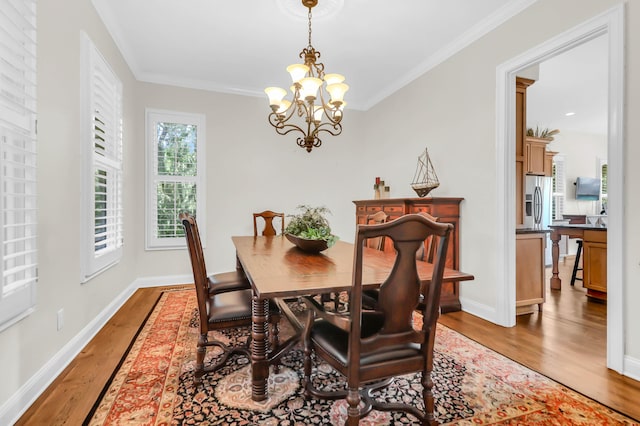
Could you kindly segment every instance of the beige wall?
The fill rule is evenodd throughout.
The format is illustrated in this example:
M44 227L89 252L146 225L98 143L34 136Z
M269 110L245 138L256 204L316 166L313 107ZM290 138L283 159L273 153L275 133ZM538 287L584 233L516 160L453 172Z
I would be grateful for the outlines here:
M339 138L325 137L323 146L309 154L295 145L294 136L277 136L268 124L266 100L135 82L88 0L38 3L39 216L40 270L37 312L0 334L0 408L131 283L138 278L189 274L186 252L177 250L148 252L144 250L144 107L205 113L207 122L208 230L205 241L209 272L231 269L235 264L230 235L252 233L251 212L269 209L292 213L297 204L321 204L331 208L333 231L343 239L352 242L355 224L353 200L371 197L374 176L382 176L392 187L392 196L415 196L409 187L418 154L427 146L442 185L432 195L465 197L462 207L461 269L475 274L475 282L461 284L464 300L496 309L497 260L490 247L495 247L496 181L496 66L621 2L617 0L542 0L365 113L350 111L345 117L343 134ZM79 125L79 60L80 30L85 30L125 84L125 256L121 263L85 284L79 284L80 150ZM640 4L636 0L627 4L627 121L625 133L628 141L640 132L640 123L629 118L640 114L640 90L638 79L640 64ZM625 244L626 354L640 360L640 314L630 303L640 300L640 287L635 285L640 274L640 246L629 236ZM626 143L625 236L640 235L640 223L634 219L640 207L640 197L631 183L640 181L640 170L635 164L640 157L639 144ZM65 308L65 328L56 332L56 310Z
M86 326L119 294L136 278L134 245L126 245L122 262L85 284L80 284L80 159L81 151L80 126L80 31L85 30L124 84L124 139L130 142L135 129L140 123L133 119L133 101L136 82L88 0L66 0L62 6L60 2L38 1L38 74L38 210L39 276L36 311L0 335L0 375L2 382L0 389L0 406L31 378L66 344ZM131 144L125 145L125 234L130 236L135 226L136 213L132 207L133 194L130 190L133 170L137 167ZM64 309L65 324L62 330L56 330L56 311Z

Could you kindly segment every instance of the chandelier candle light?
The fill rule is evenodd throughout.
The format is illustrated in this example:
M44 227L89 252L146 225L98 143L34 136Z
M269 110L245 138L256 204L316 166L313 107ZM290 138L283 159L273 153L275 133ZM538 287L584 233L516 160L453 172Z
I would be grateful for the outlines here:
M278 134L285 135L293 131L301 132L302 136L297 137L297 144L309 152L315 147L319 147L322 142L318 135L323 131L337 137L342 131L341 122L345 105L344 96L349 87L344 83L345 77L339 74L325 74L323 63L317 61L320 57L320 52L315 50L311 43L311 31L312 8L317 5L318 0L301 0L303 5L308 8L308 46L301 51L299 57L304 59L304 64L294 64L287 67L293 82L291 89L293 96L292 102L284 99L287 93L284 89L277 87L269 87L265 89L272 112L268 115L269 122L276 130ZM300 125L290 122L295 115ZM329 102L325 103L325 90L329 97Z

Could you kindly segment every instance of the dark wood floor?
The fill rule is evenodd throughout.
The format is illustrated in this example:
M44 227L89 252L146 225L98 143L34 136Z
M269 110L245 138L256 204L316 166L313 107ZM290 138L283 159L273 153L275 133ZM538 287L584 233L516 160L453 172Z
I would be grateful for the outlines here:
M516 327L506 329L463 312L448 313L442 316L440 322L524 365L541 373L634 419L640 419L640 383L606 369L606 305L588 300L580 283L574 289L569 286L572 260L568 258L566 264L560 264L563 291L548 292L543 312L519 316ZM142 324L164 288L139 289L67 368L28 410L16 424L79 425L83 423Z

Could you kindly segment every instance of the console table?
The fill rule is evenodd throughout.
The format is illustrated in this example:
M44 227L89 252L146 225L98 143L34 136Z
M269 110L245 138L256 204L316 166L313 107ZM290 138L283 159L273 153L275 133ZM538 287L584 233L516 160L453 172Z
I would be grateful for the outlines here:
M388 220L393 220L405 214L425 212L438 218L439 222L454 224L454 228L451 234L447 254L446 267L458 270L460 262L459 257L460 219L459 207L464 198L439 197L426 198L398 198L359 200L353 201L356 207L356 224L365 224L367 216L382 210L388 215ZM441 296L441 309L443 313L462 310L459 298L459 282L449 282L442 285ZM384 251L393 250L393 247L385 247Z

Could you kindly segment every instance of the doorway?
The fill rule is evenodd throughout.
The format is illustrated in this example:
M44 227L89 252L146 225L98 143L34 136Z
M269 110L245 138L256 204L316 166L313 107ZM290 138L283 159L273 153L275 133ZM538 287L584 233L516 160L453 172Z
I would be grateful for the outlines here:
M515 155L515 77L518 72L601 36L606 36L608 43L608 129L607 133L609 170L608 177L609 190L608 199L608 244L607 279L610 284L608 289L607 330L607 367L622 374L624 365L624 306L622 298L623 274L623 207L622 203L624 166L623 157L624 148L623 131L624 66L624 5L620 5L540 45L497 67L497 155L498 195L499 205L496 226L498 237L497 253L502 273L498 291L497 318L499 324L508 327L515 325L515 240L512 233L515 228L515 168L513 159Z

